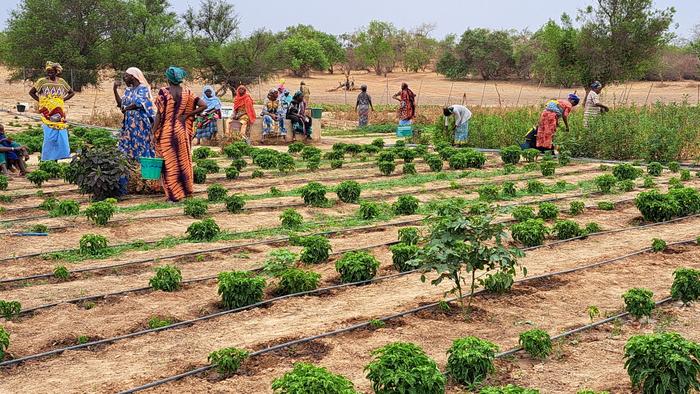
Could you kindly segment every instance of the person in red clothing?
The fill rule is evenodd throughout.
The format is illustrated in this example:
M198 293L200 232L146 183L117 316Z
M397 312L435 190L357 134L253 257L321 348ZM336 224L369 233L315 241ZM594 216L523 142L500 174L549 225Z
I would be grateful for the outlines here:
M553 100L549 101L546 108L541 114L537 129L536 146L540 151L554 150L553 139L557 129L560 117L562 119L568 132L569 128L568 118L571 111L575 106L579 104L580 100L578 96L574 94L570 94L566 100Z

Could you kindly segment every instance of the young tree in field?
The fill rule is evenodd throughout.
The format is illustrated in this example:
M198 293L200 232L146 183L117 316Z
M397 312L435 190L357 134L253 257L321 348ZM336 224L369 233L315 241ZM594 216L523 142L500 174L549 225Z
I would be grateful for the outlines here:
M449 34L438 45L438 61L436 65L436 72L443 75L449 79L457 79L465 77L469 73L464 62L460 61L456 55L457 36L453 34Z
M551 20L536 32L533 38L540 50L537 54L533 69L535 76L546 83L566 86L568 87L580 82L579 60L577 59L579 32L573 25L571 19L566 13L561 16L561 25Z
M409 34L406 46L401 56L403 67L406 71L416 72L425 70L434 56L437 45L437 41L429 36L435 26L431 24L422 24L408 33Z
M392 43L397 33L396 29L393 24L376 20L370 22L368 26L356 33L357 46L356 52L363 62L373 67L376 74L381 75L391 71L393 66L396 54Z
M183 16L184 21L192 37L198 37L215 44L222 45L232 40L237 36L241 19L235 11L234 5L224 0L202 0L197 11L190 6Z
M328 69L332 74L334 70L334 65L343 61L345 57L345 52L339 40L336 36L316 30L311 25L298 25L289 27L283 32L280 35L282 42L283 50L286 50L288 46L284 41L294 38L295 51L296 55L285 60L296 64L295 60L303 60L301 64L309 66L309 68L298 75L304 75L308 74L308 70L313 69L323 70ZM311 44L310 40L321 46L322 53L313 57L315 58L308 58L308 54L315 51L315 44ZM301 39L308 41L299 48L299 44L303 43ZM299 70L292 68L296 75Z

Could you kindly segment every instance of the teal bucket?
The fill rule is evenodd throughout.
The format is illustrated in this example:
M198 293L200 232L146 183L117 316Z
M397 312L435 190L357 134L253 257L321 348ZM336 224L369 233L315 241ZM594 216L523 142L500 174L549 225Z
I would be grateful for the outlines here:
M396 133L396 136L400 138L411 137L413 136L412 126L408 125L409 126L398 126Z
M141 174L143 179L154 180L160 179L163 166L163 158L156 158L140 157L141 170Z
M321 119L323 111L323 109L321 108L311 108L311 117L315 119Z

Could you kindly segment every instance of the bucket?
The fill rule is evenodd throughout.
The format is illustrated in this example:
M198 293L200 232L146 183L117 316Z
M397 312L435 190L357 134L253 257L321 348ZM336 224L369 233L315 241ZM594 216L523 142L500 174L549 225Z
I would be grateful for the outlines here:
M161 158L154 158L140 157L141 170L141 174L143 179L154 180L160 179L164 160Z
M413 133L412 126L408 125L409 126L398 126L396 133L397 137L402 138L408 137L412 137Z
M322 117L323 109L321 108L311 108L311 117L315 119L319 119Z
M19 104L19 102L16 106L17 111L20 112L25 112L26 108L27 107L23 104Z

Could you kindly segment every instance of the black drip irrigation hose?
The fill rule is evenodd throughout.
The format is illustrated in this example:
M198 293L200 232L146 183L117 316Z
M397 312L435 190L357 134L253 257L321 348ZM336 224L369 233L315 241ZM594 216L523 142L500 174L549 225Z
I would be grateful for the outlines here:
M369 327L373 321L367 321L365 322L356 324L332 331L283 343L276 345L250 353L249 356L252 357L276 351L293 346L328 337L334 336L359 329ZM638 251L622 256L581 267L550 273L540 275L515 281L515 283L524 283L539 279L543 279L598 267L602 265L613 263L624 259L642 254L651 251L651 248L645 248ZM141 391L205 372L216 367L212 365L206 365L192 370L120 392L119 394L128 394ZM384 322L409 315L415 314L422 311L438 307L440 302L425 305L406 311L401 312L373 320L379 320ZM669 244L669 246L676 246L688 244L697 242L694 240L687 240ZM459 301L459 296L451 299L443 300L443 302L450 302ZM486 292L482 289L475 291L474 295ZM578 328L579 331L571 330L571 333L580 332L582 328ZM502 357L508 354L503 354ZM667 299L661 301L667 301Z

